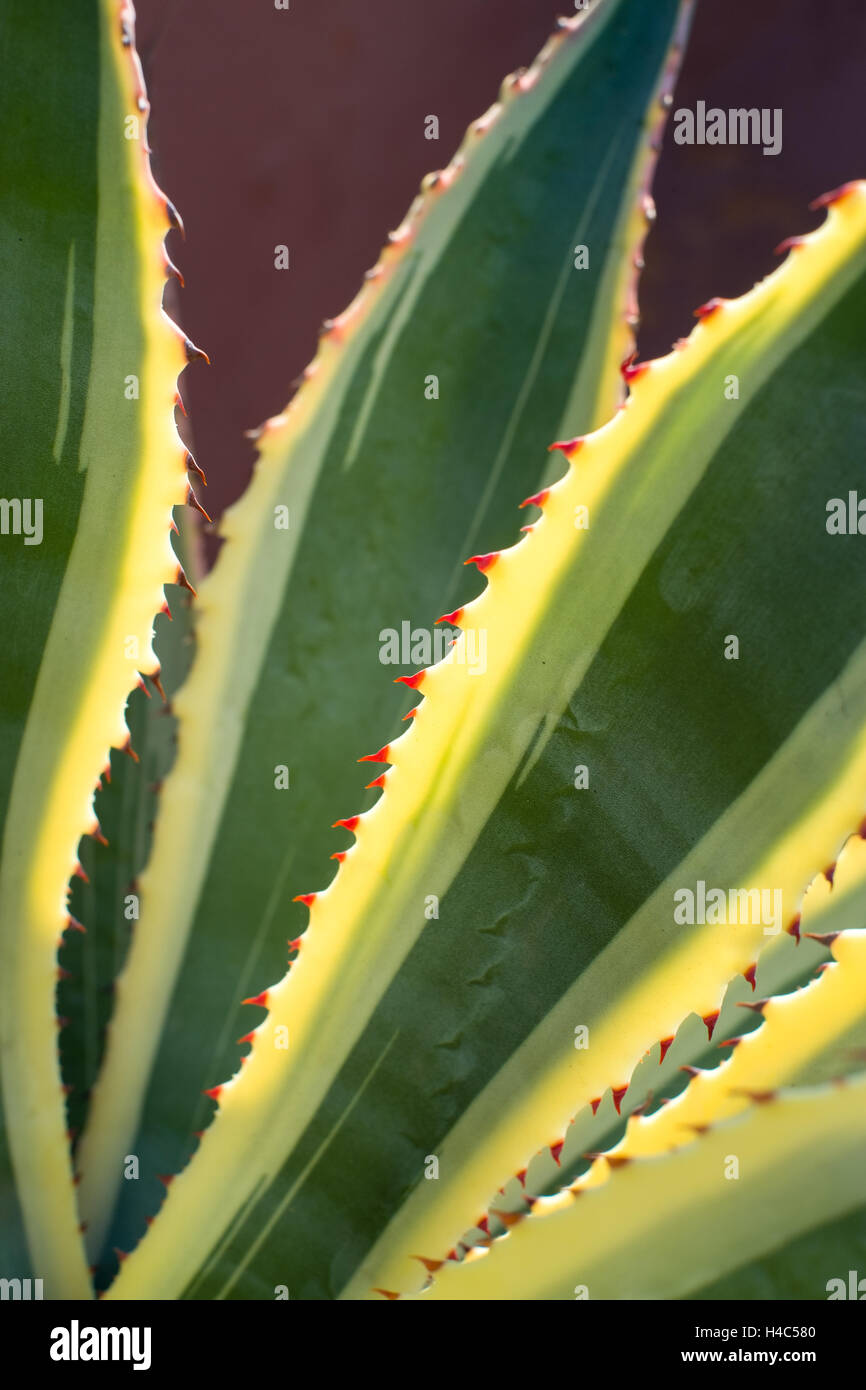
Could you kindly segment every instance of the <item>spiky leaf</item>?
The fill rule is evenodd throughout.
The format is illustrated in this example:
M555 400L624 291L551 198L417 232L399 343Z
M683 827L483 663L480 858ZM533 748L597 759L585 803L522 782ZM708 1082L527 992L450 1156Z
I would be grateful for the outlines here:
M219 1114L146 1239L125 1265L109 1296L180 1292L196 1271L220 1227L227 1236L192 1287L196 1296L258 1295L284 1277L293 1247L309 1253L334 1225L353 1221L351 1241L330 1245L330 1281L353 1296L418 1284L416 1255L442 1256L542 1142L554 1143L577 1108L625 1086L640 1058L692 1014L713 1015L734 975L748 970L774 935L795 924L805 890L862 820L866 746L866 649L857 643L859 539L827 531L827 500L852 488L863 415L856 386L863 365L858 333L866 292L866 188L857 184L835 197L825 227L796 247L781 269L742 300L714 307L685 344L635 377L628 407L603 429L564 448L570 467L546 498L534 532L486 566L490 585L460 616L463 635L486 633L487 669L480 679L465 661L448 660L424 674L418 718L381 756L389 768L381 801L354 826L356 842L331 886L312 901L311 925L289 975L272 989L245 1068L219 1092ZM737 925L678 925L675 894L698 884L770 892L769 907ZM807 447L814 402L833 402L834 447ZM575 1027L588 1024L592 1041L585 1053L574 1049ZM439 1157L439 1180L424 1182L424 1154ZM363 1253L390 1214L394 1220L366 1261ZM575 786L575 764L590 767L589 787ZM431 896L440 902L438 919L424 915Z
M155 671L150 635L166 582L178 571L169 536L173 506L186 498L185 470L172 416L177 377L185 362L183 339L161 315L166 205L150 179L145 140L146 101L131 44L131 11L107 0L89 0L51 19L22 2L4 7L2 119L17 138L4 142L4 215L0 244L7 298L0 338L4 387L15 407L4 412L0 486L14 526L22 489L42 509L39 539L5 531L0 540L4 595L3 638L6 655L0 727L0 792L5 815L0 883L0 1014L4 1107L33 1263L49 1297L87 1296L91 1286L76 1213L57 1053L55 1006L58 940L66 925L66 890L81 835L93 827L92 795L110 745L127 739L123 717L127 694L141 672Z
M301 931L305 913L291 899L330 872L331 821L370 804L355 760L369 738L407 703L406 692L387 680L408 666L381 664L384 630L427 632L462 583L462 561L477 537L506 539L514 494L536 490L550 465L542 446L555 430L587 427L608 418L623 395L619 364L632 342L635 257L647 224L646 184L663 113L659 88L671 84L686 13L672 0L650 7L604 0L563 25L531 69L506 81L498 104L471 128L455 159L426 185L356 302L326 329L315 364L284 419L265 428L254 485L221 525L226 542L215 570L199 591L198 660L174 706L180 721L178 762L164 789L151 862L140 878L142 911L127 969L119 982L110 1047L80 1150L82 1208L94 1257L99 1253L126 1151L141 1156L142 1179L122 1189L133 1208L133 1240L163 1193L156 1176L182 1168L210 1106L200 1093L236 1064L239 1004L285 968L286 940ZM136 1128L150 1065L159 1046L141 1133ZM589 268L576 268L575 247L588 247ZM130 1232L120 1227L111 1243L127 1248Z

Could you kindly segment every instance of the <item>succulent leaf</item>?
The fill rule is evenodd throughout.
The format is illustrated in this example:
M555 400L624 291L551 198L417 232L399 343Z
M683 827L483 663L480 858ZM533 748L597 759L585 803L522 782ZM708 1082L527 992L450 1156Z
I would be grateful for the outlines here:
M539 1147L565 1138L576 1111L612 1089L619 1110L637 1062L663 1038L673 1038L687 1013L712 1019L729 981L762 952L777 950L781 940L745 924L679 928L673 926L673 902L677 887L698 881L754 888L771 884L791 907L786 926L801 908L803 930L858 926L862 919L863 893L855 890L833 897L833 913L812 879L817 864L834 862L847 825L860 821L866 772L866 742L863 735L866 688L861 684L846 737L838 716L838 691L818 703L749 788L567 990L461 1117L457 1126L438 1148L441 1176L439 1182L419 1184L349 1286L353 1296L378 1285L401 1290L410 1266L407 1252L419 1248L441 1253L452 1247L475 1213L486 1210L498 1186L529 1165ZM676 1103L644 1120L632 1119L617 1153L629 1154L631 1138L643 1134L654 1152L671 1143L669 1126L681 1112L701 1123L715 1119L714 1098L725 1115L738 1107L727 1095L726 1076L742 1074L746 1090L756 1055L754 1082L768 1047L770 1062L781 1069L777 1085L797 1078L796 1061L819 1051L836 1025L857 1021L866 1002L866 981L857 955L849 971L830 977L841 985L841 1001L829 981L823 994L811 985L800 1003L811 1024L799 1034L799 1046L777 1050L764 1027L736 1048L730 1061L705 1076ZM829 728L843 739L842 774L821 787L827 755L836 762ZM839 859L847 878L863 872L859 836ZM589 1028L590 1047L576 1051L572 1042L575 1018ZM679 1048L670 1055L676 1068L699 1061ZM866 649L858 649L861 682L866 673ZM780 1000L771 1000L767 1011L789 1007ZM812 779L804 774L812 757ZM807 910L809 896L821 900ZM798 805L795 784L805 799Z
M4 17L6 127L21 137L8 143L2 247L9 297L0 343L4 383L20 409L6 415L0 462L4 499L20 490L22 476L42 511L38 547L20 533L3 535L4 639L7 661L0 726L0 769L5 817L0 884L0 1039L6 1123L32 1259L50 1297L89 1296L91 1285L79 1232L58 1063L55 1005L58 941L67 924L66 891L81 836L93 827L92 796L111 744L125 742L124 706L139 672L156 672L150 637L165 583L176 578L177 562L169 542L173 508L187 497L186 473L172 415L179 373L186 363L183 338L161 313L168 206L150 177L145 131L147 104L131 39L132 7L105 3L69 7L51 24L34 8L15 3Z
M744 1261L774 1250L783 1240L835 1219L863 1200L862 1166L866 1131L866 1077L860 1075L845 1087L784 1092L701 1135L671 1155L637 1160L612 1170L602 1158L598 1186L535 1204L532 1214L512 1226L501 1240L461 1262L446 1261L427 1290L411 1297L452 1300L533 1298L546 1299L668 1299L686 1296ZM833 1183L826 1182L827 1154L833 1152ZM823 1278L812 1295L824 1296Z
M506 81L498 104L472 127L454 160L425 186L353 305L325 327L318 354L286 415L263 428L255 482L221 524L224 546L214 573L199 587L196 663L173 705L180 723L178 760L163 789L152 857L140 880L141 920L119 988L107 1057L81 1144L81 1205L94 1258L100 1253L125 1151L135 1142L148 1178L123 1196L152 1202L158 1173L181 1168L208 1113L201 1095L238 1060L232 1040L250 1027L226 1025L240 1004L285 968L285 939L299 936L308 881L327 877L335 842L327 827L352 809L369 807L382 767L362 775L355 762L365 738L408 704L407 692L387 680L379 634L414 625L432 641L435 620L464 576L461 562L479 535L503 542L511 529L514 497L539 489L552 463L539 445L558 430L590 427L609 417L625 391L618 364L633 346L635 257L647 227L647 183L690 9L668 0L647 10L615 0L565 21L532 68ZM134 1134L152 1060L159 1045L140 1142ZM575 246L589 245L589 270L575 268ZM475 385L466 378L465 362L478 364Z
M855 646L855 553L823 529L828 491L841 490L847 452L858 432L856 331L866 291L866 187L856 184L835 197L823 228L801 241L780 269L743 298L703 316L687 343L634 375L629 403L607 426L563 448L570 468L544 499L542 520L521 543L485 561L487 588L459 617L463 635L487 633L487 668L481 680L453 657L428 669L419 687L423 703L408 732L371 756L388 765L382 798L354 827L355 843L328 889L309 896L311 924L288 976L270 988L245 1067L218 1090L218 1114L193 1162L173 1183L163 1211L112 1287L110 1298L179 1293L235 1214L238 1218L195 1289L232 1287L261 1258L268 1279L267 1240L356 1107L371 1130L389 1065L407 1062L399 1018L413 1047L412 1013L432 988L412 994L410 948L438 925L423 914L432 893L464 944L488 917L507 850L545 855L523 928L543 922L545 934L516 942L526 993L514 995L503 1043L469 1059L462 1117L453 1131L430 1106L425 1139L445 1178L425 1186L414 1140L415 1188L395 1238L359 1266L349 1296L369 1287L369 1265L397 1274L376 1286L400 1291L418 1251L442 1252L488 1203L492 1186L519 1166L546 1113L567 1119L609 1086L621 1101L636 1063L694 1011L712 1017L733 974L748 971L768 942L765 919L725 926L675 924L676 891L698 881L780 893L784 910L771 930L793 927L809 880L833 864L846 838L862 820L866 743L866 649ZM572 847L576 823L562 812L576 733L586 732L596 767L620 774L591 813L615 856L612 876L596 848L579 870L595 873L595 911L567 912L574 867L554 856L565 824ZM805 436L804 401L832 394L837 453L817 460L794 446ZM594 680L615 689L626 661L642 675L622 692L622 715L592 724ZM651 754L676 718L683 749L666 770ZM822 618L804 661L793 636L813 605ZM723 647L732 631L747 645L749 664L726 664ZM573 1024L590 1021L596 1031L589 1051L573 1050ZM718 516L727 517L734 543L706 551ZM296 1143L303 1162L270 1186ZM552 1051L547 1044L551 1017L567 1027ZM557 950L572 972L549 977ZM576 508L589 507L590 527L575 527ZM701 680L684 678L700 651ZM536 1027L548 1050L533 1055ZM408 1243L407 1227L433 1244ZM399 1210L399 1187L382 1205Z
M590 0L504 88L446 167L429 177L353 304L323 326L318 352L284 414L261 427L254 483L223 521L219 561L190 605L182 500L199 510L173 423L178 371L199 352L164 315L165 229L178 218L152 181L132 0L91 0L48 31L15 0L3 28L10 80L0 102L24 133L3 156L10 214L0 238L10 292L0 363L25 409L2 425L1 488L35 495L0 499L9 678L0 697L0 1083L0 1208L3 1274L39 1275L47 1297L445 1299L859 1297L866 1143L866 683L859 490L866 297L866 182L825 195L826 224L783 243L784 265L741 299L703 304L693 333L657 362L635 360L636 276L653 211L650 184L693 0ZM529 519L516 543L513 503L522 495Z

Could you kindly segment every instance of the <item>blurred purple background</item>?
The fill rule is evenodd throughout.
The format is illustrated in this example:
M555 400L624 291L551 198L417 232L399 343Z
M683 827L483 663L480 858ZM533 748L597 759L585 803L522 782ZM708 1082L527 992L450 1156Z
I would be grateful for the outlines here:
M150 134L156 178L184 217L187 240L172 232L168 246L187 283L165 301L191 338L208 352L213 365L196 364L187 372L183 388L194 434L194 450L210 481L203 500L215 516L246 487L255 451L242 433L285 407L295 379L314 353L319 324L349 303L391 228L399 223L427 169L447 163L468 123L493 102L504 74L531 61L566 5L543 0L366 0L293 0L287 12L267 0L137 0L138 41L152 104ZM783 108L783 149L775 158L752 146L676 146L669 123L655 186L658 220L648 240L641 294L641 356L658 355L691 329L693 308L714 295L738 295L774 266L773 248L785 237L817 226L823 215L806 210L811 198L864 173L862 100L866 7L858 0L705 0L699 4L674 104ZM291 271L273 274L273 247L282 242L291 248ZM433 112L441 119L439 144L424 140L424 117Z

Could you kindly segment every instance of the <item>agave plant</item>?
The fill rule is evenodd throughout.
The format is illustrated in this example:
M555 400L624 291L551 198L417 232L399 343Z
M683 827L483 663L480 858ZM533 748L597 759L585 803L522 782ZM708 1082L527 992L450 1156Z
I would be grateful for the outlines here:
M199 576L182 504L199 507L203 477L176 437L177 374L196 350L161 313L167 226L180 220L152 182L130 4L75 6L50 30L23 5L7 12L8 99L27 109L1 244L12 290L2 341L9 395L25 404L3 450L5 626L2 886L3 1275L42 1278L47 1298L105 1299L822 1297L866 1239L866 929L866 648L861 639L860 501L866 184L853 183L824 198L825 224L786 243L780 268L741 299L703 305L692 333L659 361L634 361L637 274L652 206L650 183L690 18L689 3L600 0L563 22L532 66L510 77L446 168L430 177L349 309L324 325L318 352L284 415L261 427L255 478L218 526L224 544L211 573Z

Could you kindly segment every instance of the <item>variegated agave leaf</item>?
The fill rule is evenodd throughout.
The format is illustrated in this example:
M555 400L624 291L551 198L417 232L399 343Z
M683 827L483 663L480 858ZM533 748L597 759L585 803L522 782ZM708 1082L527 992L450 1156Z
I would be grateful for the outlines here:
M13 2L4 12L4 128L17 134L5 143L3 255L6 302L0 348L8 409L4 410L1 489L13 523L2 539L5 659L0 728L0 773L4 819L0 908L0 1044L7 1132L33 1264L50 1295L88 1295L91 1287L76 1209L58 1062L55 1004L58 941L67 924L66 892L80 837L93 826L92 794L112 742L125 743L125 700L140 671L159 683L151 639L154 617L178 568L170 542L172 508L188 495L185 461L172 418L178 374L187 361L183 338L160 310L167 262L162 242L174 213L151 180L145 134L147 104L131 36L132 8L103 0L71 7L47 24L38 7ZM3 1180L4 1230L16 1232L3 1269L21 1269L24 1256L10 1185ZM17 497L25 477L29 498Z
M633 370L628 406L598 431L560 446L569 464L565 475L534 501L542 510L529 535L508 550L480 557L489 584L455 616L465 643L486 634L487 668L480 677L457 652L415 682L421 702L408 731L371 756L386 768L380 801L349 824L354 840L329 888L306 896L312 919L287 976L261 999L268 1014L251 1035L245 1066L215 1091L219 1113L108 1296L257 1296L317 1247L316 1217L332 1231L325 1195L354 1239L331 1248L330 1291L409 1293L424 1278L417 1256L436 1265L536 1150L559 1146L570 1119L611 1092L620 1107L641 1057L675 1035L690 1014L714 1023L734 977L772 963L783 933L801 929L804 894L862 821L866 770L866 656L859 638L856 538L833 535L826 526L828 500L847 494L861 425L858 326L863 311L866 187L853 184L829 199L827 223L797 243L780 269L741 300L707 306L691 338L667 357ZM862 1138L853 1108L820 1090L779 1101L778 1143L760 1114L718 1108L722 1139L663 1158L645 1192L676 1196L689 1209L704 1197L712 1163L695 1156L725 1142L725 1124L760 1154L761 1181L772 1181L793 1155L815 1162L816 1143L838 1138L838 1201L857 1204L857 1153ZM705 883L759 906L737 922L687 924L674 915L682 893ZM714 1231L711 1248L731 1248L712 1268L731 1268L782 1238L778 1222L749 1222ZM450 1272L441 1297L502 1296L499 1252ZM848 1009L819 1008L811 1048L833 1043L833 1021L855 1022L863 995L861 967L842 957ZM834 402L834 450L807 451L802 446L816 399ZM560 1264L538 1283L529 1264L523 1286L506 1275L511 1297L558 1295ZM796 1222L834 1220L839 1208L805 1201ZM693 1290L708 1273L703 1263L682 1269L681 1290ZM810 1139L797 1149L798 1116L809 1114ZM813 927L837 908L815 900ZM575 1049L575 1029L588 1026L591 1044ZM424 1157L437 1159L436 1181L426 1181ZM613 1255L600 1249L594 1281Z
M498 103L472 127L452 163L428 181L353 305L325 328L318 355L285 418L265 426L254 485L221 524L225 543L217 567L198 592L197 662L172 707L179 721L178 762L163 788L152 857L137 881L141 908L127 967L118 982L109 1048L77 1156L91 1255L100 1255L118 1188L127 1205L108 1244L129 1248L162 1195L159 1179L182 1168L211 1107L200 1093L237 1061L243 995L255 995L285 964L286 939L299 933L305 912L291 901L310 880L328 873L335 844L328 827L350 805L373 803L355 762L359 743L407 707L406 691L387 679L388 633L414 629L430 642L443 602L463 584L462 560L477 537L507 539L514 496L539 488L552 465L541 443L558 430L590 427L610 417L625 392L619 366L633 345L635 268L650 210L647 187L690 10L670 0L647 9L619 0L605 0L562 25L532 68L505 81ZM141 1162L140 1181L122 1184L123 1157L133 1151ZM419 661L414 642L392 676Z

